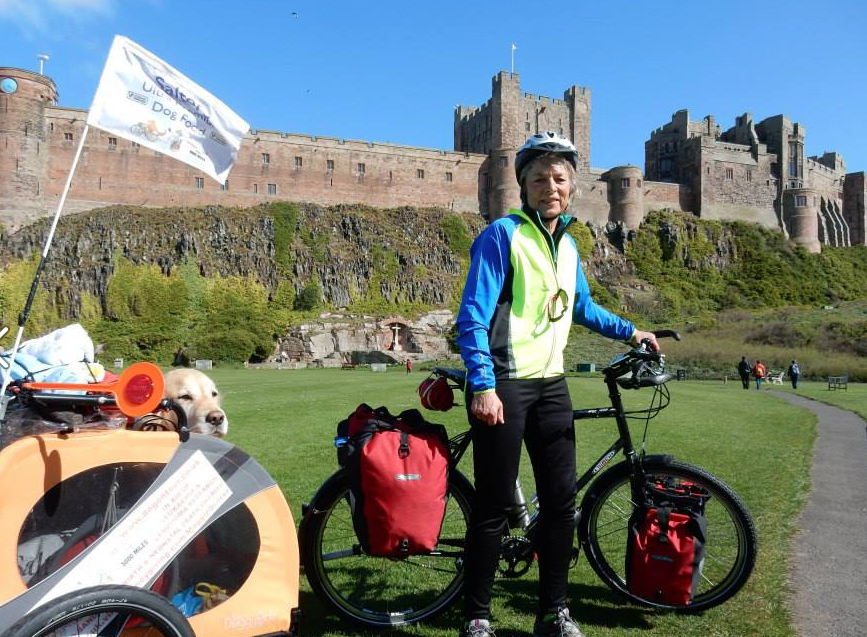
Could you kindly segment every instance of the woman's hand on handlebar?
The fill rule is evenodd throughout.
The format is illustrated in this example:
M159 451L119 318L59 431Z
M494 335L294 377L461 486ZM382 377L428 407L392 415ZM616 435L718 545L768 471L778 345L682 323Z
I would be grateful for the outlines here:
M648 342L649 349L654 352L660 352L660 346L656 336L653 332L636 330L629 342L633 345L636 346L640 345L642 341L646 339Z
M470 407L470 410L473 416L487 425L492 426L499 425L504 423L503 410L503 404L494 390L486 393L474 394Z

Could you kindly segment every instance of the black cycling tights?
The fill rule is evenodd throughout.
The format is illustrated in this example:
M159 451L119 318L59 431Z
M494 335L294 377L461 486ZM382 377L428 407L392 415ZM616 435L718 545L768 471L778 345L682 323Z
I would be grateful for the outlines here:
M465 615L467 619L487 618L502 537L506 529L508 513L513 500L523 440L533 466L540 506L538 548L540 583L539 615L555 612L566 605L567 577L575 533L573 518L575 502L575 439L571 400L564 376L554 378L498 381L497 393L504 405L504 425L488 426L470 416L473 432L473 453L476 494L467 535L465 558Z

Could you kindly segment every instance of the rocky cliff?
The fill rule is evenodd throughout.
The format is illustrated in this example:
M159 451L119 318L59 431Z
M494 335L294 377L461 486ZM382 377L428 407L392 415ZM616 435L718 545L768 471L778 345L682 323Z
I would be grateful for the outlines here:
M154 263L167 275L185 261L195 262L205 277L238 275L251 277L273 293L280 282L289 282L297 294L310 282L317 282L324 301L334 308L348 307L358 300L375 297L387 304L399 303L431 307L444 306L453 300L469 240L485 225L478 216L438 210L402 209L384 210L358 206L325 207L301 204L280 209L268 206L245 209L211 207L200 209L179 208L158 210L123 207L106 208L61 218L43 279L43 287L61 306L61 316L74 320L80 314L83 291L98 297L105 308L107 286L119 255L136 264ZM28 258L41 251L49 223L45 219L4 238L0 265L6 267L12 260Z

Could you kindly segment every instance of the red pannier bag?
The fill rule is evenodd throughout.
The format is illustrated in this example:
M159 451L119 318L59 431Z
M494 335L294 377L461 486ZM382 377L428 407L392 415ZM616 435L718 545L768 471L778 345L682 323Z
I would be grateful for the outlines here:
M706 538L707 521L702 512L710 494L694 485L681 483L673 490L658 482L649 487L649 498L645 505L637 509L630 518L628 543L626 555L626 585L630 592L652 602L676 605L687 605L692 602L701 580Z
M444 426L426 422L417 410L406 410L394 418L384 406L372 411L367 405L360 405L348 420L348 437L344 459L350 482L350 500L355 531L364 551L370 555L397 558L429 553L435 548L444 517L448 491L449 456L447 435Z

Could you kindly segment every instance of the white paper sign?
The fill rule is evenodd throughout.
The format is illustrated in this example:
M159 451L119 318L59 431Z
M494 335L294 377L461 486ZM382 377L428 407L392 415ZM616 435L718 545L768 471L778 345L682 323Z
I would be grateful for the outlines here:
M102 539L37 605L72 591L91 586L117 584L143 587L164 569L184 546L201 531L207 521L231 495L231 490L201 451L197 451L154 492L140 502L117 524Z

